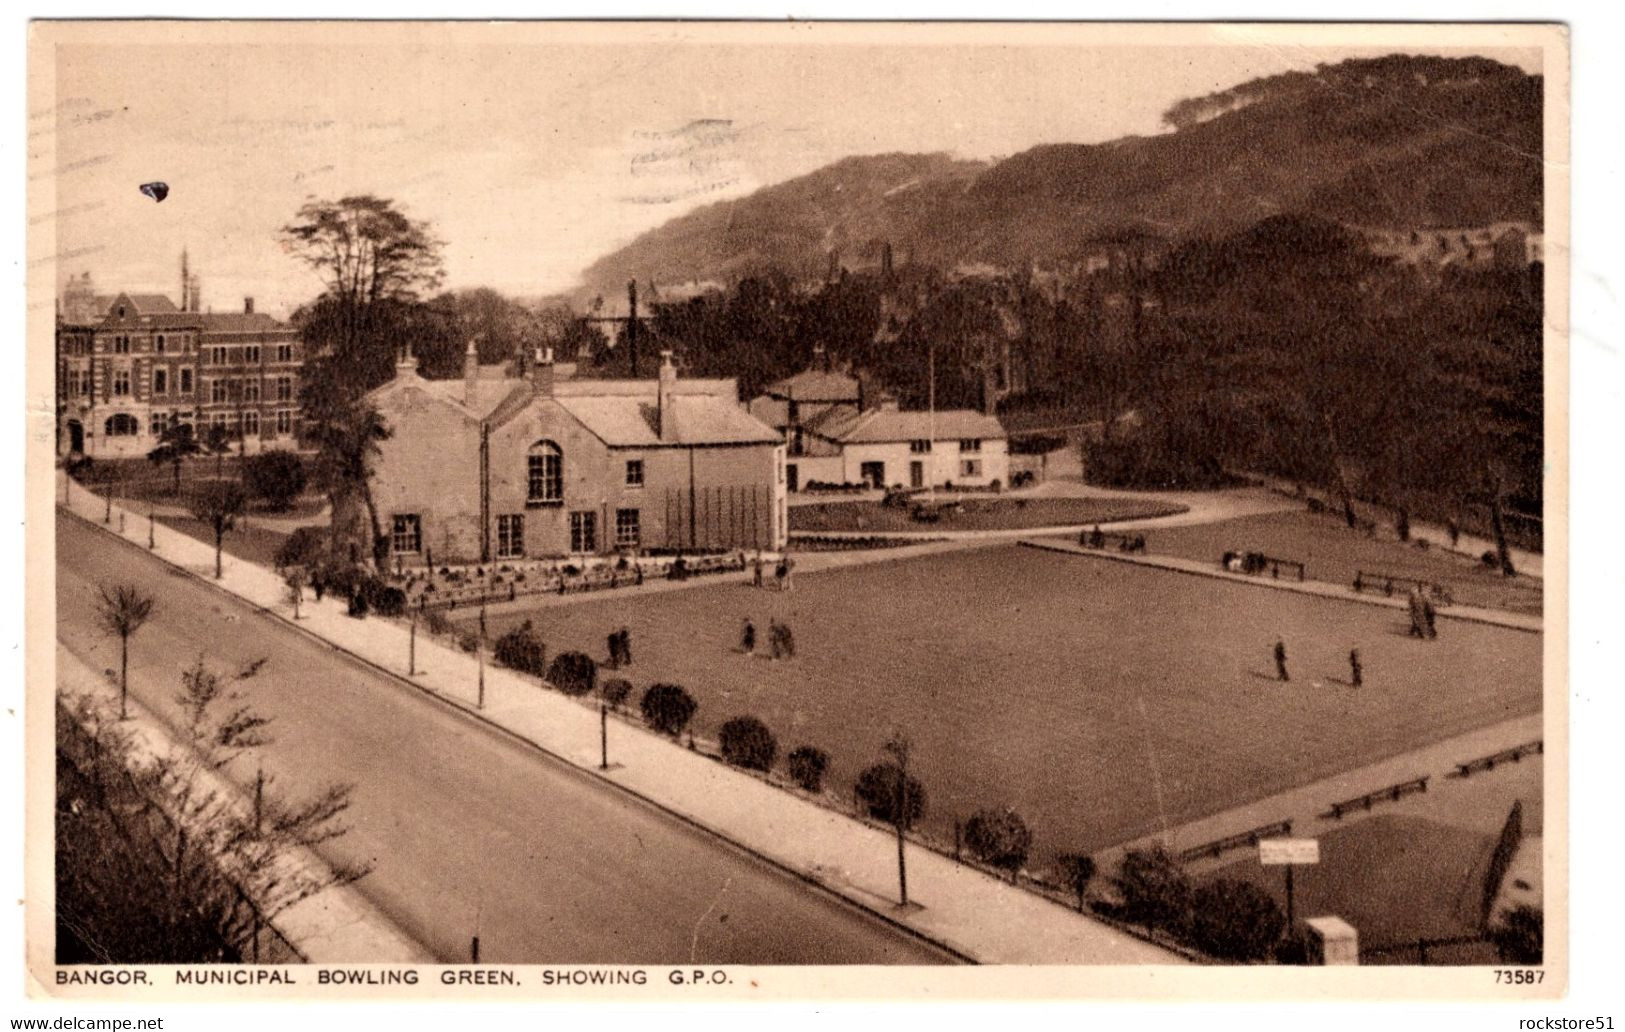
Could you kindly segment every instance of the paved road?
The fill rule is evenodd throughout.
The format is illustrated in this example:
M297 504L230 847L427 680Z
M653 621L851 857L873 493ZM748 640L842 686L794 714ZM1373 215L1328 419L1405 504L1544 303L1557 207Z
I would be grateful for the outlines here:
M93 599L100 584L133 583L156 599L154 619L131 642L132 693L154 710L172 717L179 672L202 652L222 671L264 656L266 665L245 687L249 704L274 720L264 767L279 790L307 790L340 781L355 785L350 833L331 844L331 855L374 864L359 887L376 906L441 959L466 960L470 939L478 930L483 961L537 963L924 964L951 958L875 918L583 774L504 737L171 570L141 551L58 514L58 638L96 670L117 666L117 644L93 627Z

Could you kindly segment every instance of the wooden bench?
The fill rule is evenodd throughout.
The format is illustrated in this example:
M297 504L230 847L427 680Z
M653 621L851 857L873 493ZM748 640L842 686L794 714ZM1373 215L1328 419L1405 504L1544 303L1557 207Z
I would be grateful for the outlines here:
M1186 862L1202 858L1215 858L1225 852L1238 848L1257 845L1260 840L1288 835L1292 829L1292 820L1284 820L1279 822L1215 840L1183 851L1179 855L1179 861Z
M1464 763L1456 764L1455 777L1467 777L1475 773L1493 770L1496 766L1509 762L1519 762L1524 756L1543 753L1543 741L1534 741Z
M1408 795L1426 792L1429 778L1425 776L1395 784L1367 794L1331 804L1330 810L1320 816L1339 820L1348 812L1359 809L1370 811L1376 802L1383 801L1394 802Z

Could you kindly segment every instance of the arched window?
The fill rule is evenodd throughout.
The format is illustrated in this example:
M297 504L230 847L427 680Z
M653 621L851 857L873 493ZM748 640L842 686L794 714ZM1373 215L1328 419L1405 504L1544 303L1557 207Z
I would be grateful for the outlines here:
M119 413L108 418L104 425L105 435L110 437L117 436L132 436L137 434L139 430L139 424L135 417L126 413Z
M562 452L556 444L542 439L529 448L527 459L528 486L527 501L531 504L559 503L563 500Z

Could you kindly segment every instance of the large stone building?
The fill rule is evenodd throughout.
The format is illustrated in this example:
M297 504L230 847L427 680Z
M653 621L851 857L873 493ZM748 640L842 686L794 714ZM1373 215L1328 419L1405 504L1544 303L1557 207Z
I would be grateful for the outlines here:
M375 463L371 492L393 554L400 562L456 563L654 550L780 549L787 540L784 450L782 438L739 405L735 380L680 379L667 352L656 380L579 380L562 377L546 352L513 371L501 366L481 366L471 344L461 380L426 380L409 354L398 363L396 377L367 396L392 431Z
M224 426L245 453L296 446L299 427L297 403L303 346L294 328L255 310L252 298L245 298L241 313L198 312L197 280L183 271L181 306L160 294L97 295L87 275L73 281L64 293L57 321L58 454L132 458L148 454L171 424L188 423L198 430L209 424Z

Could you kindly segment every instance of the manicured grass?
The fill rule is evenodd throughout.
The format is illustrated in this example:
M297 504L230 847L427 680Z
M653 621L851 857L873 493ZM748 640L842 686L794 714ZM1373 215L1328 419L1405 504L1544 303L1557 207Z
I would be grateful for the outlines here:
M1078 525L1166 515L1186 511L1184 506L1126 498L981 498L960 499L958 511L945 510L939 521L932 523L914 520L908 508L888 507L876 502L848 502L793 506L789 511L792 532L855 531L883 532L892 531L920 532L1018 529ZM953 495L939 494L937 504L953 502Z
M212 456L199 456L183 460L180 478L180 492L176 493L173 467L167 464L157 465L145 459L101 459L75 474L75 480L101 495L110 489L117 500L151 501L163 505L184 506L188 497L198 487L218 479L237 480L241 477L240 458L229 455L219 460ZM260 499L250 499L251 511L283 518L304 518L316 515L326 504L326 498L316 493L308 492L295 500L289 510L275 511L268 509Z
M1534 614L1542 613L1542 581L1522 576L1509 579L1470 558L1433 547L1425 551L1390 536L1370 538L1349 528L1335 516L1298 511L1267 514L1202 525L1145 531L1149 552L1218 563L1224 551L1257 551L1306 563L1309 579L1352 585L1356 570L1418 578L1447 585L1457 603Z
M224 534L222 545L223 551L228 555L262 565L268 568L273 567L276 554L289 535L260 526L251 515L247 529L240 527ZM214 541L212 529L200 521L187 517L160 516L156 517L158 523L186 534L213 547Z
M1440 939L1475 935L1478 931L1479 907L1496 837L1414 816L1388 815L1369 818L1321 836L1321 863L1299 867L1293 875L1296 916L1339 915L1360 932L1362 950L1412 943L1421 938ZM1222 877L1251 882L1271 894L1285 911L1284 875L1280 867L1261 867L1255 853L1197 879L1200 884ZM1494 963L1493 947L1477 946L1440 954L1435 960L1456 963ZM1416 963L1414 953L1389 956L1362 957L1362 963Z
M1540 636L1479 625L1448 623L1434 642L1407 638L1403 612L1011 545L797 575L793 591L782 593L731 584L547 608L491 620L494 634L530 615L552 653L576 648L603 659L605 634L629 627L635 664L624 672L639 693L654 681L680 682L699 700L698 728L710 736L733 715L757 715L777 734L781 756L802 743L831 753L830 791L844 795L896 726L913 736L916 766L929 795L928 829L951 842L953 823L981 807L1014 805L1035 830L1034 864L1046 864L1059 849L1099 849L1540 707ZM799 654L792 662L745 657L736 650L742 620L748 614L763 633L771 616L790 624ZM1292 683L1274 681L1270 650L1279 636L1287 642ZM1357 691L1343 683L1349 648L1361 649L1366 685Z

